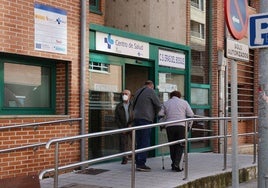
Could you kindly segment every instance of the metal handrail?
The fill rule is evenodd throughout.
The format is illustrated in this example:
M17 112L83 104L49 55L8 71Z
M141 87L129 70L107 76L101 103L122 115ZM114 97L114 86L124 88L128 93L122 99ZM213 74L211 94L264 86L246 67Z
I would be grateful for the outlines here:
M92 133L90 133L82 135L73 136L61 138L55 138L48 141L46 145L46 148L49 149L51 144L56 143L62 142L71 141L88 138L91 138L100 136L104 136L114 134L122 133L128 131L139 130L147 128L152 128L169 124L186 122L193 121L198 121L221 120L231 120L231 117L219 117L216 119L217 118L207 117L198 117L196 118L190 118L179 120L172 121L159 123L156 123L148 125L139 126L135 127L131 127L119 129L104 131ZM246 118L253 119L255 118L245 117L239 117L239 119L244 119Z
M17 128L32 127L30 126L37 127L43 125L49 124L53 124L65 122L80 121L83 119L81 118L68 118L70 119L65 119L50 121L43 122L29 123L25 124L15 125L0 127L0 131L8 129ZM34 148L34 150L39 147L44 146L45 146L47 142L41 142L39 143L31 144L15 147L3 149L0 150L0 153L6 153L21 150L32 148Z
M60 123L64 122L79 121L83 119L81 118L72 118L68 119L65 119L57 120L42 122L30 123L22 124L14 125L6 126L2 126L0 127L0 131L8 129L17 128L32 127L36 127L41 125L50 124Z
M11 152L25 149L34 148L34 149L43 146L47 145L46 144L46 142L44 142L40 143L32 144L20 146L11 148L3 149L0 150L0 153L7 153Z
M185 165L185 174L184 180L188 179L188 151L187 153L188 142L193 142L203 140L219 139L222 138L226 139L232 136L224 132L224 135L218 135L214 136L202 137L188 138L188 122L197 121L208 121L231 120L231 117L200 117L195 118L189 118L181 120L172 121L168 122L156 123L148 125L133 127L119 129L86 134L84 135L80 135L62 138L57 138L49 140L46 144L46 148L49 149L51 145L55 143L55 168L46 169L40 172L39 177L40 180L43 179L44 175L48 173L54 172L54 188L58 188L58 171L80 166L94 163L107 160L107 159L111 159L122 156L132 154L133 159L136 153L138 153L178 143L184 143ZM132 133L132 150L130 151L107 156L71 164L63 166L59 166L59 160L58 155L59 149L59 143L64 142L72 141L80 139L90 138L115 134L124 132L131 131ZM169 124L176 123L180 123L185 122L185 139L177 140L178 141L169 142L152 146L145 148L135 150L135 131L143 129L148 128L158 127ZM256 133L257 135L256 126L256 122L257 116L252 116L248 117L238 117L239 120L254 120L254 132L239 134L237 135L241 136L252 135L254 136L254 156L253 163L257 162L256 161ZM136 161L132 160L131 187L135 187L134 178L135 180L135 169L134 171L135 162ZM223 170L227 169L226 168L226 161L227 150L224 151L225 158L224 156L224 166Z

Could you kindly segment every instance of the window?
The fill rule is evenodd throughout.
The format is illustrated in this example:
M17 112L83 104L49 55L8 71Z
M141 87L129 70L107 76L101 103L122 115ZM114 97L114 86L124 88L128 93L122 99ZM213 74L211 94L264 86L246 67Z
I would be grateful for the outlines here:
M203 39L204 39L205 33L204 34L205 27L204 29L204 24L199 23L195 21L192 21L191 19L191 36L197 37Z
M191 81L194 83L202 84L206 84L209 83L209 71L205 71L208 70L208 61L206 61L205 54L205 52L203 51L192 50L191 56L192 60Z
M55 82L55 69L52 63L50 66L48 62L41 64L29 61L25 62L19 61L15 61L11 58L9 59L0 59L1 74L0 77L0 86L2 91L5 91L0 94L0 114L53 114L55 110L52 104L55 104L54 97L51 92L56 90L52 87L56 87L51 83Z
M89 64L89 70L94 71L106 73L110 72L109 71L109 65L104 63L94 62L91 61Z
M202 0L191 0L191 6L195 7L203 11L204 11L204 1Z
M89 0L90 7L90 11L97 14L102 14L100 7L100 0Z

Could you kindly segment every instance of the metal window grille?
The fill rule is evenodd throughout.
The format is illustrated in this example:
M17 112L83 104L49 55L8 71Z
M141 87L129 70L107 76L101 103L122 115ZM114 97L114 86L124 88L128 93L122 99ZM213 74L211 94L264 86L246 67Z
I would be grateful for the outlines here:
M99 72L108 73L109 71L109 65L104 63L94 62L91 61L89 64L89 70L91 71L95 71Z
M238 115L241 116L246 116L253 115L254 113L254 51L250 49L250 61L248 62L237 62L237 74L238 76L237 81L238 87L237 85L238 93L238 97L237 95L238 103ZM231 112L231 86L232 85L228 84L228 111ZM231 79L230 77L231 75L229 74L229 84ZM230 74L230 65L229 67L229 72Z

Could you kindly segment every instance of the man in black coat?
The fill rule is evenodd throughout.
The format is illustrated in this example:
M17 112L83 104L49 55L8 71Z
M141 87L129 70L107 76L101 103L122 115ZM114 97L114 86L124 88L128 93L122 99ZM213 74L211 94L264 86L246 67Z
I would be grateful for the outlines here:
M122 102L121 102L116 106L115 113L115 121L119 128L122 128L131 127L132 121L133 123L133 118L132 105L130 101L131 97L131 92L128 90L123 90L122 95ZM120 151L123 152L128 151L131 149L129 147L131 139L131 135L130 132L125 132L127 133L122 133L119 138L120 138ZM127 156L123 156L121 164L127 164Z

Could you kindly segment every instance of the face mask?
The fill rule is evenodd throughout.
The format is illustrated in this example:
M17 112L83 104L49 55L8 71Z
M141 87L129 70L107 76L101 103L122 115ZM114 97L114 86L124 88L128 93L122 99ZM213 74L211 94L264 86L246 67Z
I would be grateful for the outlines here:
M123 101L127 101L128 100L128 96L127 95L123 95L122 97Z

